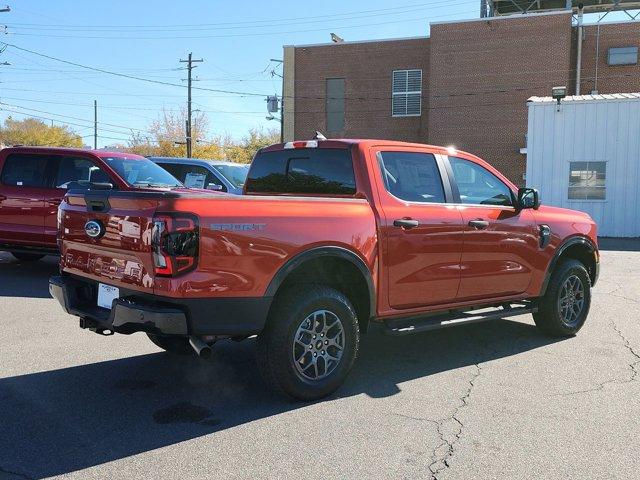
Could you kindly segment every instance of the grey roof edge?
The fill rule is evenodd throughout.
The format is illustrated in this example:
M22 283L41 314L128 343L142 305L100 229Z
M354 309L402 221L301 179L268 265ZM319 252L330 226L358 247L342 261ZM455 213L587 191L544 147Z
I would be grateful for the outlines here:
M568 96L561 100L563 104L567 102L574 103L599 102L624 101L640 101L640 92L637 93L634 92L630 93L623 93L603 94L591 95L591 94L575 96ZM548 96L542 97L534 96L527 99L527 104L539 104L556 103L556 100Z

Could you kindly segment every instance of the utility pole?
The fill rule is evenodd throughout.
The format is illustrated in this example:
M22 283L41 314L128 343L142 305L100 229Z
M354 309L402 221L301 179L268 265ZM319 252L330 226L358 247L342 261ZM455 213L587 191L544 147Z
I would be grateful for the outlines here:
M276 73L274 68L271 72L272 77L275 76L281 76L281 87L280 110L280 142L283 143L284 141L284 101L285 103L284 96L284 61L279 59L275 59L271 58L270 61L278 63L282 65L283 69L283 74L279 75Z
M192 53L188 53L188 60L179 59L181 63L187 63L188 76L187 80L188 84L187 113L186 130L186 143L187 157L191 159L192 153L192 83L192 69L196 67L192 64L195 63L203 62L203 59L198 59L194 60L192 57Z
M94 100L94 150L98 149L97 148L98 129L97 112L97 100Z

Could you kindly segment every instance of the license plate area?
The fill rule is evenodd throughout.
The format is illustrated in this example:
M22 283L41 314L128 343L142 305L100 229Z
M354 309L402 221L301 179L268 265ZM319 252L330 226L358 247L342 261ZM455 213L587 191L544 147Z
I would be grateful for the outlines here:
M119 288L104 284L99 283L98 288L97 305L102 308L111 309L113 300L114 300L120 297Z

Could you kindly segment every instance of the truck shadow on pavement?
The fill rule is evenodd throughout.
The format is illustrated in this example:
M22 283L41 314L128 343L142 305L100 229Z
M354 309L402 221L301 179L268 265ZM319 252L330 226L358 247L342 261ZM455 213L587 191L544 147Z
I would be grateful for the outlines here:
M19 297L42 298L50 298L48 287L49 277L58 273L58 266L59 258L54 256L48 256L39 261L29 262L25 262L14 259L9 253L4 252L0 252L0 297Z
M164 353L150 354L32 374L0 379L0 472L17 474L22 478L41 478L68 473L204 436L293 410L306 408L306 404L283 399L270 392L262 381L255 366L254 341L239 342L218 342L213 360L203 361L190 357L177 357ZM397 394L404 382L494 359L515 355L548 345L554 341L540 335L531 324L503 320L400 338L371 333L363 337L361 355L346 383L330 400L365 394L372 397L387 397Z

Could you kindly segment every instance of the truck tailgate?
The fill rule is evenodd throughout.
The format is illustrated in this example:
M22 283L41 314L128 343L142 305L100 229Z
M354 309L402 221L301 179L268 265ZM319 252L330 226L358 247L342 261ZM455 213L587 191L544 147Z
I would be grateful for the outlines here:
M84 193L68 193L61 205L59 213L59 244L61 251L61 271L70 274L77 274L106 284L147 293L154 293L154 271L151 242L153 216L159 204L159 198L137 192L128 194L105 191L88 191Z

